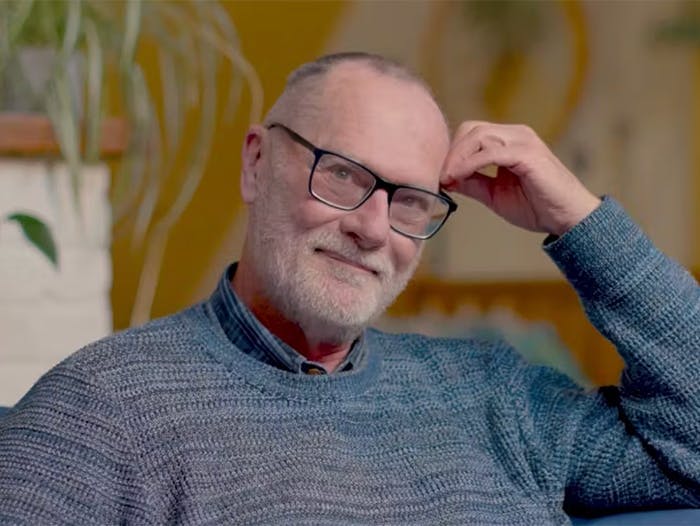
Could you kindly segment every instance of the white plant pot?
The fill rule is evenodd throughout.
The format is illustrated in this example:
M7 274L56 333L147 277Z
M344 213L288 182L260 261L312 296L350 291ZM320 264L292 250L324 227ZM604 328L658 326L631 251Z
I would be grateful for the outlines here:
M16 212L27 212L40 218L51 228L58 249L59 269L55 269L43 254L25 239L19 227L13 222L0 222L0 405L12 405L26 392L42 373L80 347L111 332L112 322L110 299L111 278L110 238L109 171L105 164L100 164L82 168L81 212L74 206L68 169L64 163L0 157L0 218Z

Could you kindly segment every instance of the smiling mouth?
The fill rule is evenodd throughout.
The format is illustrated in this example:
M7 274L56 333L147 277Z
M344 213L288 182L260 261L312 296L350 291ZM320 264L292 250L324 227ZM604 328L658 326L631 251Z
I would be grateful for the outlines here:
M334 252L325 250L316 247L315 252L323 255L329 258L354 268L371 274L377 277L379 273L375 270L369 267L363 265L352 260L346 258Z

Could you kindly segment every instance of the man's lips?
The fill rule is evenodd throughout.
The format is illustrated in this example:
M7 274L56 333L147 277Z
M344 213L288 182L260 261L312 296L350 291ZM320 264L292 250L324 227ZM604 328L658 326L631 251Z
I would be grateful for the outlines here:
M374 275L378 275L380 273L376 270L353 260L347 258L335 252L325 249L317 248L315 251L335 260L363 271L370 273Z

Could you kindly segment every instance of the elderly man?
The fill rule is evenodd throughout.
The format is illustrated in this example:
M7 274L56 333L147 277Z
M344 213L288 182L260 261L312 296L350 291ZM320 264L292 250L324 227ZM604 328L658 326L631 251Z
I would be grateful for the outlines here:
M108 338L79 351L44 376L0 424L0 523L139 524L568 524L567 512L700 505L700 288L690 275L659 252L613 199L592 196L527 127L465 121L451 139L441 111L423 82L399 65L369 54L343 54L324 57L295 71L262 126L253 126L244 139L241 192L251 214L241 260L227 271L210 299L185 311ZM425 240L433 236L457 207L445 191L458 192L478 200L516 226L549 234L544 247L578 292L593 323L616 344L627 365L621 386L587 393L553 370L526 365L505 345L382 333L366 328L402 290L416 268ZM479 172L494 163L499 167L495 179Z

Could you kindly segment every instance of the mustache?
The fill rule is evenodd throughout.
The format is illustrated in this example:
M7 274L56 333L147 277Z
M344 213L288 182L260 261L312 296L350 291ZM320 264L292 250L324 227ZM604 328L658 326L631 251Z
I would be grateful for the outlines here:
M321 250L334 253L346 259L370 269L383 278L392 276L392 265L387 256L376 252L370 252L364 251L351 242L346 242L336 234L324 232L317 232L309 238L309 245L312 250Z

